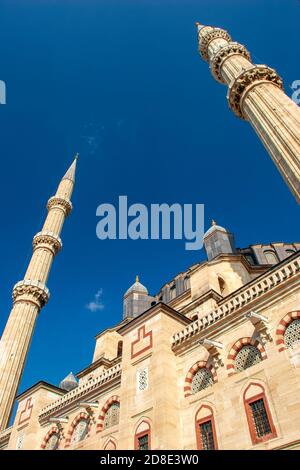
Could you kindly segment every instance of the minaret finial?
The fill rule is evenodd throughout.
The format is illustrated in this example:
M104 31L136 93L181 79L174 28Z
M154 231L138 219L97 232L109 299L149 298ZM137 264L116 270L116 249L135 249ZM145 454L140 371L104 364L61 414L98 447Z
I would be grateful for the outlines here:
M136 275L136 283L139 283L139 277L140 276Z
M77 160L80 154L76 153L73 161L70 167L69 167L67 171L62 179L70 179L74 184L75 180L76 166Z
M216 226L217 224L215 220L213 218L212 220L212 226Z

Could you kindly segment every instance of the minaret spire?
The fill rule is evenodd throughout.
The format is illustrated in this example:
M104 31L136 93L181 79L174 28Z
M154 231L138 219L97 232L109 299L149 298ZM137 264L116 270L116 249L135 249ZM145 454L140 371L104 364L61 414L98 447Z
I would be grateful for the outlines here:
M65 219L72 210L71 196L74 188L76 165L77 156L60 182L55 195L49 199L47 206L48 214L41 231L36 234L33 239L33 253L23 280L17 283L13 289L13 306L3 333L0 343L0 430L5 429L9 420L15 397L24 367L37 316L41 309L48 301L50 294L46 284L54 257L62 246L60 235Z
M205 26L196 23L199 47L199 52L202 58L209 63L213 77L218 81L228 86L227 97L230 109L239 117L248 121L252 126L268 152L299 204L300 202L300 108L284 93L281 79L276 71L265 65L256 65L251 62L250 54L244 46L236 42L232 42L230 35L225 30L209 26Z

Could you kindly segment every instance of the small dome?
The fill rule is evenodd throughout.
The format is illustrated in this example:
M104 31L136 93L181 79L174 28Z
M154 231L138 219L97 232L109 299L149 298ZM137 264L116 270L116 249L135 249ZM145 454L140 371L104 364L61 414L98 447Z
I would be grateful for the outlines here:
M216 224L217 223L213 220L212 219L212 224L210 228L208 229L204 235L204 239L205 238L209 235L215 231L220 231L226 233L227 233L227 230L224 228Z
M71 372L60 382L59 387L67 391L70 391L74 389L78 386L78 383L73 373Z
M139 282L139 278L140 277L136 276L136 282L128 289L124 295L126 296L127 295L130 293L141 293L148 294L148 291L146 287Z

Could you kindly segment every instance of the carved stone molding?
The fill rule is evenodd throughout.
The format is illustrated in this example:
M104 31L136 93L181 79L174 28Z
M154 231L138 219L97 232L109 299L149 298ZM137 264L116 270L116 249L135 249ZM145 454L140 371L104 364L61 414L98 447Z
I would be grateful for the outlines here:
M33 241L33 248L35 248L41 245L44 245L49 246L54 255L62 248L62 242L59 236L52 232L46 231L41 231L43 232L39 232L34 236Z
M21 301L34 303L39 309L41 308L48 302L50 295L49 289L42 283L38 281L28 280L23 280L14 285L13 292L12 296L14 304Z
M210 66L213 77L220 83L226 83L221 74L221 69L224 62L229 56L236 55L241 55L247 59L247 60L251 61L250 53L248 51L244 46L236 42L232 42L227 45L223 47L219 50L216 53L212 58L210 62Z
M56 196L52 196L48 201L47 205L47 209L49 210L55 207L59 208L64 210L66 216L68 216L70 213L72 209L72 204L70 200L62 198Z
M200 38L199 45L199 51L202 57L205 61L209 61L208 51L208 47L211 41L215 39L220 38L227 40L229 43L231 40L231 38L227 31L224 30L219 28L214 28L213 30L209 30L206 32L202 33Z
M245 119L243 115L242 107L242 103L247 93L254 85L263 83L264 82L270 82L280 88L283 88L282 80L275 70L264 65L254 65L254 66L244 71L237 77L233 80L229 87L227 97L229 106L234 113L240 118Z

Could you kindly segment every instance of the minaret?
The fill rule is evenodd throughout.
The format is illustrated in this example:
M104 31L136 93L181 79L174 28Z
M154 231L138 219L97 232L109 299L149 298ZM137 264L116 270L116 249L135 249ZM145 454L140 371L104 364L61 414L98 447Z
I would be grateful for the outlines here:
M54 196L50 198L47 205L48 213L42 230L33 237L33 253L23 280L17 283L13 289L13 306L0 342L0 430L5 429L9 420L15 397L22 374L34 329L38 313L47 302L50 294L46 284L54 257L62 246L60 235L65 219L70 213L72 208L71 197L75 181L75 175L77 156L62 179Z
M209 63L212 75L218 81L228 86L227 98L230 108L237 116L250 122L255 131L269 153L275 164L296 198L297 202L300 203L300 108L284 93L282 82L276 71L265 65L256 65L251 62L250 54L244 46L236 42L232 42L230 35L225 30L196 23L198 33L199 51L202 58Z

